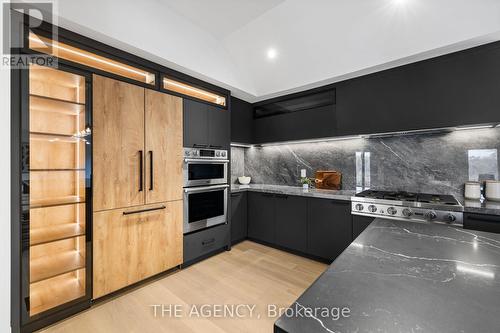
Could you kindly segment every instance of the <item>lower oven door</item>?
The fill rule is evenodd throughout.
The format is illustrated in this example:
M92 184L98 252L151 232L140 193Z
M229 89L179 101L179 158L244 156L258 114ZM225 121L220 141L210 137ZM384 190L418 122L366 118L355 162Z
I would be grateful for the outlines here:
M217 185L213 186L186 188L184 190L184 233L187 233L202 229L219 224L227 223L227 201L229 185Z

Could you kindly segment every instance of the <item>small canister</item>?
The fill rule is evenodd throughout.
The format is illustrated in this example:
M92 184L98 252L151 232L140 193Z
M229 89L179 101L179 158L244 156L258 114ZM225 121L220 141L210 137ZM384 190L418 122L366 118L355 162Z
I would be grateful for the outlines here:
M487 200L494 201L500 201L500 181L488 180L486 182L485 196Z
M466 182L465 185L465 197L466 199L475 200L480 200L481 198L481 186L479 182Z

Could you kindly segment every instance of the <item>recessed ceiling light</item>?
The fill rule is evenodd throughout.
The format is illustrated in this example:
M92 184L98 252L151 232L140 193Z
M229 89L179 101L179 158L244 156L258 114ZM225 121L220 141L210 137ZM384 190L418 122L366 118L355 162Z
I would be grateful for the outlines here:
M268 59L272 60L276 58L278 54L276 49L272 48L269 48L267 51L267 55Z

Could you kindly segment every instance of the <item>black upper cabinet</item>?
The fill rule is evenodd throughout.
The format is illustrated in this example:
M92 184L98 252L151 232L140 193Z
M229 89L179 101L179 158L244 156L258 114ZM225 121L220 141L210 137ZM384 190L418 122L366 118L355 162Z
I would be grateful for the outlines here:
M231 142L242 143L248 144L253 143L253 109L252 104L237 98L231 96Z
M228 148L230 144L230 112L226 109L221 108L204 103L188 99L184 99L184 147Z
M248 192L248 237L257 240L263 241L271 244L275 243L275 198L273 194Z
M247 193L240 192L238 193L231 193L231 240L233 244L246 238L247 236Z
M411 64L338 83L337 88L337 122L339 135L364 134L446 127L462 125L487 123L500 121L500 95L497 90L500 85L500 44L496 43Z
M184 99L183 109L184 145L186 147L204 146L208 148L208 118L207 105L199 102L187 99Z
M221 108L209 105L207 105L208 119L208 142L210 147L219 149L223 148L227 149L230 145L230 112L226 109Z
M348 247L352 240L352 228L351 209L350 202L346 201L338 201L323 199L308 199L308 212L307 253L319 257L332 261Z
M307 244L305 235L307 234L307 202L306 198L293 196L281 195L276 195L275 203L276 229L276 244L283 247L302 252L306 252Z
M319 138L331 137L336 135L336 126L335 89L329 86L320 88L278 98L263 102L255 103L254 108L254 143L264 143Z
M254 143L265 143L296 140L331 137L336 135L336 110L335 105L329 105L307 110L299 111L291 113L287 113L254 119L255 138Z

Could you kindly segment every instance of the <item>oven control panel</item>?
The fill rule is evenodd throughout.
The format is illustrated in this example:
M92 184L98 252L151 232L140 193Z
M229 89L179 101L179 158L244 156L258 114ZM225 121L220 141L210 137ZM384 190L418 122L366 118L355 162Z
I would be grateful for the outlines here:
M228 151L226 150L211 149L195 148L184 148L184 157L188 158L207 159L227 159L228 157Z

